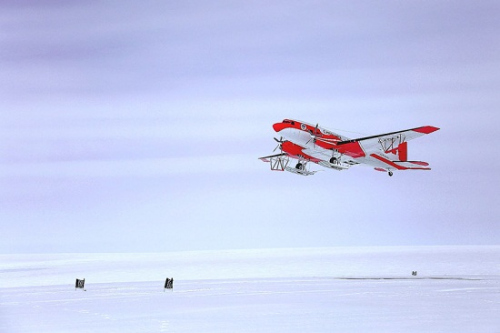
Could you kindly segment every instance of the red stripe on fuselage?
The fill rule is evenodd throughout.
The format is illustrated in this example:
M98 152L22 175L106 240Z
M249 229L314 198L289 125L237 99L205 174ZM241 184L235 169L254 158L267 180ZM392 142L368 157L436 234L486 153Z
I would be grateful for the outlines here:
M293 120L285 119L282 122L273 124L273 128L276 132L280 132L282 130L286 128L292 128L301 129L300 124L302 123Z

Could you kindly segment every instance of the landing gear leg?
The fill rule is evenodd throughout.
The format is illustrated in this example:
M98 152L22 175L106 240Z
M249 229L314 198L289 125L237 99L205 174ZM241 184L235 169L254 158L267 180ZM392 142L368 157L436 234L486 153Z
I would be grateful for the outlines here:
M393 172L392 171L388 171L388 174L391 178L393 176Z

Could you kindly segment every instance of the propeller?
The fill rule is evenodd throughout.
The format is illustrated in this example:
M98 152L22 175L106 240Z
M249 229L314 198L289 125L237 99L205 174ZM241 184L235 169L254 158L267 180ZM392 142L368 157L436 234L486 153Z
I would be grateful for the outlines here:
M281 136L279 140L275 138L274 139L277 143L278 141L278 145L273 149L273 152L275 152L279 147L281 151L282 149L282 143L285 142L281 139L283 139Z
M332 144L338 141L338 140L328 138L324 138L324 135L319 128L319 125L317 124L314 129L314 131L310 130L308 131L311 137L306 143L306 146L312 139L313 141L313 142L315 145L317 141L320 141L327 144Z
M317 124L314 130L314 132L310 130L309 131L311 138L306 142L306 146L312 139L314 144L315 143L316 143L318 131L320 130L318 128L319 124Z

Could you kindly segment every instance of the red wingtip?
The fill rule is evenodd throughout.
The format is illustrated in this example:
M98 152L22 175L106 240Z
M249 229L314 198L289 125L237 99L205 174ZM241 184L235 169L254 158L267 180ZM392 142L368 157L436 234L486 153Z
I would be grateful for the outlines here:
M429 164L429 163L421 161L411 161L410 163L421 166L428 166Z
M422 127L421 127L413 129L413 131L414 131L425 134L429 134L441 129L433 126L424 126Z

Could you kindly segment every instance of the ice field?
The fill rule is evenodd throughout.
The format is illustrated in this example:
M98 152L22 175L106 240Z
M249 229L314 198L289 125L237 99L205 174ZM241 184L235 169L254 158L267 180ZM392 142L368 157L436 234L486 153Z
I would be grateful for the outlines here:
M500 332L500 246L485 247L390 247L252 250L139 254L94 254L0 255L0 332L331 332ZM166 277L174 277L174 290L163 290ZM86 279L85 290L75 290L75 278ZM418 276L412 276L412 271L418 271Z

